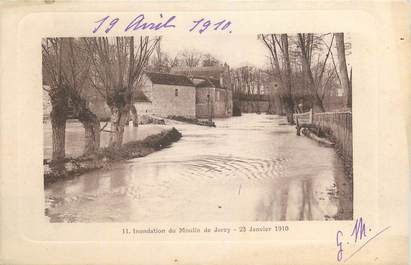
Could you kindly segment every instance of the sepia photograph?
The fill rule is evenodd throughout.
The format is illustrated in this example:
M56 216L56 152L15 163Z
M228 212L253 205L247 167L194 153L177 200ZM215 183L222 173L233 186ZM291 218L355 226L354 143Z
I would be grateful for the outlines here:
M223 1L203 3L151 1L103 1L97 5L88 1L58 1L2 4L1 78L0 115L1 130L0 203L0 264L269 264L407 264L409 257L409 149L411 81L409 71L411 65L410 4L397 2L292 2Z
M153 36L85 37L44 37L41 43L42 57L43 126L44 213L50 223L159 222L322 221L353 220L353 200L352 49L350 33L327 32L323 33L284 33L188 37L175 35Z

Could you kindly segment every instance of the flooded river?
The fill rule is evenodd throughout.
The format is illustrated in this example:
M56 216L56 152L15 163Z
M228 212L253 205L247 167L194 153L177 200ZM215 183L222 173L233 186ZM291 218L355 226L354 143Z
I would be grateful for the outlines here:
M335 153L334 149L321 146L309 138L296 136L295 127L286 124L284 118L273 115L246 114L240 117L216 120L217 128L212 128L178 123L174 125L183 135L180 141L167 148L144 157L116 164L111 167L84 174L72 180L58 182L51 185L45 190L47 213L51 222L142 222L241 221L310 220L326 220L336 218L351 218L352 208L352 191L345 180L342 162Z

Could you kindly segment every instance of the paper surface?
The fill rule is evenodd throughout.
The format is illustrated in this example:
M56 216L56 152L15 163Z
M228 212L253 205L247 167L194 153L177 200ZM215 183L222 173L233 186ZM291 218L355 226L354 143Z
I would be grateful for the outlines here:
M88 3L67 3L3 6L1 20L2 89L1 94L1 159L0 262L6 264L330 264L338 263L357 264L408 264L409 134L409 4L396 2L344 4L340 3L243 3L231 2L215 4L183 3L107 3L96 6ZM43 148L42 63L41 43L44 37L73 37L161 35L170 40L168 49L177 48L181 39L191 42L222 43L226 38L233 42L262 34L281 33L296 34L301 32L310 33L346 32L350 35L352 46L351 63L353 67L352 94L353 168L353 220L335 221L298 221L212 220L199 218L191 221L162 221L154 220L146 222L97 222L51 223L45 214L45 191L43 185ZM160 13L169 16L176 16L174 28L155 31L125 31L126 26L140 13L157 21ZM215 21L226 19L232 22L231 33L211 31L189 31L194 19L207 18ZM158 227L166 230L183 227L201 229L200 233L124 234L124 230L142 229ZM204 233L205 229L251 227L270 227L278 232ZM107 34L102 27L93 34L97 21L106 16L120 20ZM366 237L355 244L352 233L359 218L367 225ZM337 261L339 237L344 244L343 261ZM257 60L259 53L250 52L249 58ZM231 56L227 53L219 53L220 57Z

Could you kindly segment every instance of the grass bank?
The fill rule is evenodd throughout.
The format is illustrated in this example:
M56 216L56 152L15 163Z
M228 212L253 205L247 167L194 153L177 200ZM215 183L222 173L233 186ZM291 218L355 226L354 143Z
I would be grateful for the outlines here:
M182 136L180 132L174 128L173 128L164 132L146 137L144 140L138 141L132 141L125 144L119 149L115 150L111 148L101 148L98 153L91 157L85 157L69 158L59 161L51 161L45 160L43 161L44 171L44 185L45 187L57 181L72 178L90 171L106 167L113 163L135 158L142 157L167 147L173 143L179 140Z

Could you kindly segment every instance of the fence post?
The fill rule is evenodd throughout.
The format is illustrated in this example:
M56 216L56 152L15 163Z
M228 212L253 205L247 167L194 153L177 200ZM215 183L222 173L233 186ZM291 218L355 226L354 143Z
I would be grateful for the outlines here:
M309 112L309 116L310 124L314 123L313 122L313 109L311 108Z

